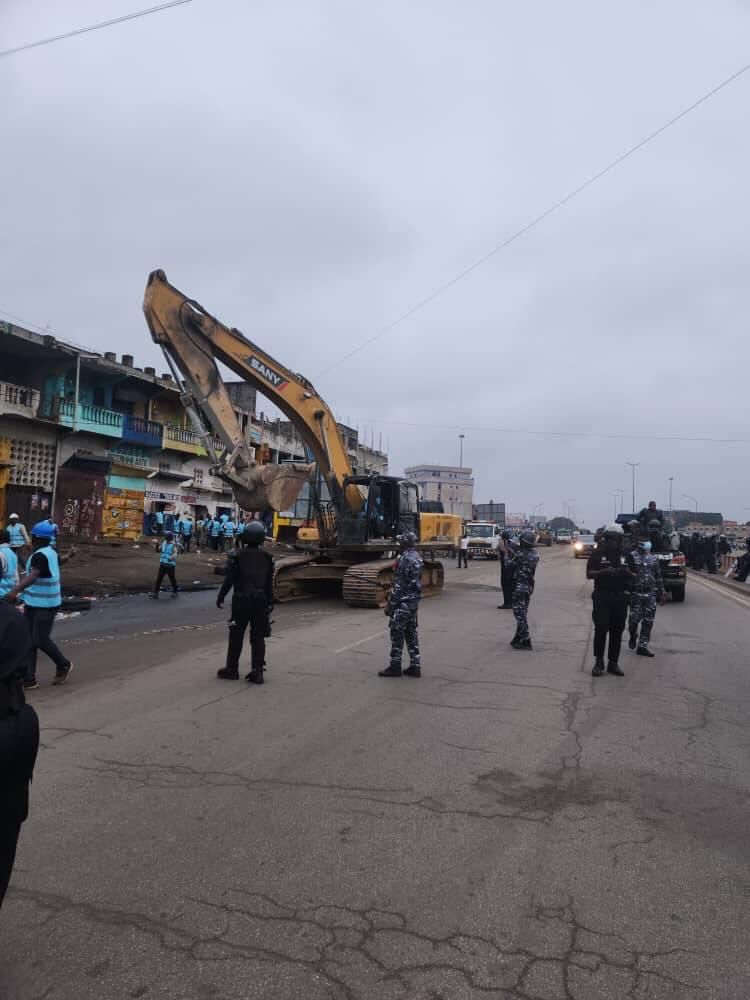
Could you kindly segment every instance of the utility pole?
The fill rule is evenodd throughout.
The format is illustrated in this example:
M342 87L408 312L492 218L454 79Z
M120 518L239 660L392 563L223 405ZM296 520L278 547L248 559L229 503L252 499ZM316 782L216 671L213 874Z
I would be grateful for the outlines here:
M683 497L687 498L695 503L695 513L699 512L698 511L698 500L694 497L690 495L686 494L683 494Z
M673 483L674 478L673 476L668 477L669 483L669 511L671 516L672 510Z
M459 434L460 447L460 451L459 468L463 468L463 441L466 436L462 433Z
M635 482L636 474L635 470L641 464L638 462L626 462L625 464L631 467L632 471L632 511L634 515L636 513L636 509Z

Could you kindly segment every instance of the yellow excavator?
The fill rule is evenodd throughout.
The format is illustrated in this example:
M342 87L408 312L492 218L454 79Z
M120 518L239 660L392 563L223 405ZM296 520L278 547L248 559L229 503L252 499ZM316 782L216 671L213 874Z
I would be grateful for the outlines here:
M308 481L313 492L317 528L306 541L316 543L314 552L280 559L276 561L275 590L278 601L340 588L348 605L379 608L386 603L393 576L393 557L398 533L414 531L424 559L422 584L425 597L442 590L445 572L436 554L454 546L461 531L460 516L420 512L418 485L395 476L354 474L333 413L306 378L289 370L235 329L226 326L169 283L164 272L157 269L148 278L143 307L152 338L161 347L181 393L181 400L213 464L212 472L231 486L239 506L248 511L287 510ZM240 427L216 361L227 367L273 402L294 424L314 462L258 465ZM331 499L323 501L318 485L322 477ZM214 435L222 441L223 452L215 450Z

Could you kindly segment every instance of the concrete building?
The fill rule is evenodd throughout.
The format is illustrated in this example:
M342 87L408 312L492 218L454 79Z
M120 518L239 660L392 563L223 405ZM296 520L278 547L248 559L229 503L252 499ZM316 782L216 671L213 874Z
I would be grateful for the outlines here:
M420 495L422 499L442 501L445 513L460 514L466 521L473 518L473 494L474 482L471 468L434 465L418 465L404 469L405 477L415 482L420 488Z
M93 539L101 536L134 538L140 535L158 509L168 515L189 512L195 517L234 509L234 499L228 486L210 472L213 463L181 404L179 390L170 374L135 366L132 355L99 354L7 323L0 323L0 524L4 524L9 512L16 512L27 525L52 514L64 534ZM258 461L306 461L302 440L289 422L256 416L256 390L242 382L229 383L229 392L239 424ZM387 471L387 456L359 444L355 431L348 443L354 471ZM213 437L215 451L223 452L222 442Z

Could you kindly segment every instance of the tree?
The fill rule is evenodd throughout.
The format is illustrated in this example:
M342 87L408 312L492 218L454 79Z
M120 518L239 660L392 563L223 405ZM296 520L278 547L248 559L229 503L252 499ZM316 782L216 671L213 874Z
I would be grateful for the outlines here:
M548 523L548 526L551 531L556 532L561 529L566 529L571 531L578 530L576 524L569 518L559 516L551 519Z

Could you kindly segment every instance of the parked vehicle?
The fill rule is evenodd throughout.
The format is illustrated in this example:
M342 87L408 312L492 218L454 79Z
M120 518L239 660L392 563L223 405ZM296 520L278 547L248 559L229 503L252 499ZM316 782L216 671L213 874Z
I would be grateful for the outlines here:
M559 529L556 533L556 542L559 544L571 544L571 531L568 529Z

